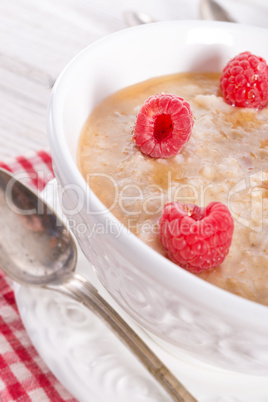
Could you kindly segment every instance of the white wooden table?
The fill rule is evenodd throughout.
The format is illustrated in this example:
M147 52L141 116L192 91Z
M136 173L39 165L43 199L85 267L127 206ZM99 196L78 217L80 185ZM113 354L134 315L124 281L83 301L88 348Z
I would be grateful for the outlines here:
M55 80L62 69L75 54L90 43L105 35L124 27L124 21L117 16L107 12L102 1L78 0L0 0L0 157L2 161L21 154L29 153L33 150L48 148L46 133L46 113L51 89Z

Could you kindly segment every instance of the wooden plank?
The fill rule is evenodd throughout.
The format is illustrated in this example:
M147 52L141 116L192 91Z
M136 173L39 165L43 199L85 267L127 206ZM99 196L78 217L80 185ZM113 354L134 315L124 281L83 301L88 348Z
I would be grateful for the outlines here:
M51 88L55 79L72 57L86 46L103 36L125 27L121 14L113 2L102 0L47 0L43 2L34 0L14 0L10 1L0 0L0 155L0 159L5 161L20 154L26 154L38 149L48 148L46 129L46 114Z

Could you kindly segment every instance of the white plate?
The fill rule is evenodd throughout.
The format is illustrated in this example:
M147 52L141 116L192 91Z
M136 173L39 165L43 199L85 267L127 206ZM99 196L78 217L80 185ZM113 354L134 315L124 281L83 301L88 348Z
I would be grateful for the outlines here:
M68 298L59 294L39 289L31 289L16 285L15 294L19 310L24 324L33 344L49 368L64 386L81 402L149 402L168 401L169 398L141 365L100 320L82 306ZM267 377L260 377L241 374L218 369L190 359L182 353L181 358L176 358L164 350L146 333L122 312L99 283L90 264L79 250L77 271L91 280L101 293L117 310L192 393L201 402L268 402L268 384ZM60 210L56 200L56 185L54 180L47 187L44 197L60 215Z

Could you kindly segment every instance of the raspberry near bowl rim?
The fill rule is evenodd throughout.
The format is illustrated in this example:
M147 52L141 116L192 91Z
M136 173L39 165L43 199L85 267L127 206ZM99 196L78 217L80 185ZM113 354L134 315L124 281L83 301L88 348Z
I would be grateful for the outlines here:
M266 307L228 292L208 283L186 271L178 268L175 264L151 249L130 232L108 211L102 212L106 209L92 191L90 192L75 162L75 153L77 137L80 133L81 123L85 115L93 105L98 103L108 94L114 91L115 85L125 86L132 83L130 78L123 77L115 78L116 83L110 83L108 78L103 84L105 91L95 94L94 100L86 101L86 105L81 105L81 110L75 109L75 97L82 93L84 84L80 80L80 76L85 74L85 68L92 68L89 73L93 76L104 72L106 66L100 67L103 59L108 56L103 53L105 49L112 48L115 60L118 53L118 41L122 47L130 43L133 36L148 40L161 30L167 34L176 32L178 45L183 40L191 50L191 55L195 50L198 58L201 53L201 43L208 51L207 56L211 55L220 43L223 49L222 53L216 54L215 66L224 64L222 58L227 59L230 55L235 55L239 49L243 50L236 40L240 32L245 32L249 30L248 26L227 23L200 21L172 21L156 23L127 29L108 36L91 45L78 54L68 65L60 75L54 87L49 105L48 124L49 142L57 179L62 186L74 184L91 203L95 214L94 219L102 224L113 223L120 231L120 239L110 234L109 242L120 254L123 250L128 259L137 263L139 259L143 262L140 271L161 284L172 292L178 291L178 284L183 283L179 291L186 299L190 299L201 308L215 314L240 322L245 326L251 326L268 331L268 311ZM170 66L165 60L162 67L156 66L150 70L151 75L159 75L164 71L168 73L176 72L177 60L173 60ZM193 57L189 56L181 63L180 72L189 66L193 67ZM133 83L146 79L148 74L144 74L142 70L138 68ZM251 27L256 35L265 34L268 38L268 31L263 28ZM117 71L116 60L109 65L111 75ZM68 118L69 131L73 130L74 136L69 135L67 144L66 122ZM75 119L81 121L77 125L69 114L74 107ZM254 44L249 50L259 53L260 45ZM96 59L100 60L98 66L92 67L91 65ZM66 106L66 98L70 104ZM99 80L96 85L102 84ZM96 86L91 91L97 90ZM188 295L191 288L191 296Z

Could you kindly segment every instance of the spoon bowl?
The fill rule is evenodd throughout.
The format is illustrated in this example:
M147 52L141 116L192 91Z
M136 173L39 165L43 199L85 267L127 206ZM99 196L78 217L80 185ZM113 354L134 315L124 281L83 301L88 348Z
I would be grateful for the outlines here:
M67 229L46 203L39 198L28 188L5 172L1 170L0 179L0 204L1 208L0 223L2 229L0 233L0 245L1 249L0 258L0 265L5 272L14 280L23 285L38 286L42 286L63 283L69 277L70 277L75 269L77 257L77 252L75 244L70 233Z

